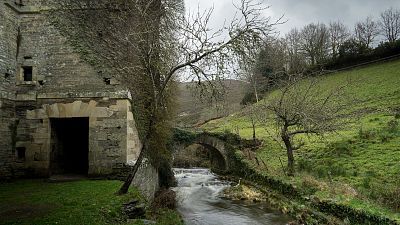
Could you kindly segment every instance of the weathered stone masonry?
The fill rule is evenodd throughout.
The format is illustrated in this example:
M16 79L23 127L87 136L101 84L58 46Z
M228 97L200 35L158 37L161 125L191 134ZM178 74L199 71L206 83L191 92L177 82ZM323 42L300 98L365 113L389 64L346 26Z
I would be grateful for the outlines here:
M46 20L46 14L42 12L37 2L25 0L23 6L17 4L13 1L1 0L0 5L0 178L7 178L29 176L49 176L60 171L55 169L59 163L55 155L63 155L60 149L64 144L56 139L55 128L55 120L65 120L67 125L71 118L86 118L88 122L88 131L87 174L91 176L101 176L111 174L125 165L136 160L141 146L131 108L130 94L125 87L114 80L110 81L105 78L106 74L101 73L81 59L71 46L67 44L67 40Z

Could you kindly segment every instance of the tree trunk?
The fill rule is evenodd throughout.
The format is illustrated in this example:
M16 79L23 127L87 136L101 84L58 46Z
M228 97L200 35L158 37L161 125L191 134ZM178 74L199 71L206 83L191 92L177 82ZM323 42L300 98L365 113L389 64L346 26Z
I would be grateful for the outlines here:
M148 145L148 140L149 140L153 129L153 125L155 121L155 117L151 115L149 123L149 128L146 135L145 139L143 140L143 144L138 158L135 164L130 172L127 177L125 181L117 193L119 195L127 194L130 186L139 168L143 161L145 154L146 149L147 151Z
M145 149L144 144L141 149L141 151L137 160L135 164L130 172L127 177L125 181L117 193L119 195L127 194L130 186L141 164L143 160L145 154L143 153L145 152L144 149Z
M252 117L252 122L253 136L253 142L256 147L257 142L256 139L256 131L255 122L253 118Z
M292 148L288 148L287 150L288 162L288 175L293 176L294 172L294 161L293 150Z
M257 82L255 77L254 76L253 74L253 84L254 92L256 99L257 104L259 101L258 93L257 88Z
M293 176L294 172L294 164L293 147L290 138L290 137L285 130L281 136L284 143L287 151L288 163L288 174L289 176Z

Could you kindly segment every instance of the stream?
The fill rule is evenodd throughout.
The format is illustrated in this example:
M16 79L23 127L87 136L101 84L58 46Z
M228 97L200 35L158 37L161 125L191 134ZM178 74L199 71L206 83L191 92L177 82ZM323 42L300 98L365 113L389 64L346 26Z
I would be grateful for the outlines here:
M272 225L283 225L288 223L291 219L276 210L271 209L267 203L256 203L244 201L235 201L224 199L220 197L221 192L226 188L230 186L229 182L221 180L208 169L196 168L191 169L174 169L175 176L179 185L174 190L177 194L178 210L182 215L186 225Z

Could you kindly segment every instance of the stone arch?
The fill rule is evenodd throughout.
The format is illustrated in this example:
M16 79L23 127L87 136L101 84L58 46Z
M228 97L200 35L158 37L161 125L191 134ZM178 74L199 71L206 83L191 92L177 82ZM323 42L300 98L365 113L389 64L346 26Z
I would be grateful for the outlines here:
M225 172L229 170L229 164L228 155L226 151L225 142L215 137L205 134L200 134L196 139L194 143L199 144L203 146L209 150L211 154L211 161L213 168L219 170L223 172Z

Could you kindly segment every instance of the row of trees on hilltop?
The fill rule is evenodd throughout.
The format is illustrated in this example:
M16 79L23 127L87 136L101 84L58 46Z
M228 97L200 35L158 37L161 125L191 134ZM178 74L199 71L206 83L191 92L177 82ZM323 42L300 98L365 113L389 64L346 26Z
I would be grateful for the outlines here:
M287 63L288 71L295 73L301 72L309 67L321 66L333 60L333 61L350 54L362 54L372 50L378 36L382 36L386 42L395 43L400 37L400 10L392 8L390 8L380 14L380 17L376 19L370 16L361 21L357 22L352 30L341 22L337 21L331 22L327 25L323 23L312 23L305 26L301 29L293 28L290 32L286 34L284 38L276 41L284 42L285 49L281 49L289 55Z
M380 14L379 18L367 17L363 20L356 23L352 29L348 27L343 23L339 21L333 21L328 24L320 23L311 23L300 29L295 27L287 33L284 37L272 37L267 40L258 55L251 69L246 68L244 73L248 81L252 84L252 88L242 101L243 105L249 102L255 102L259 100L259 95L267 91L272 81L281 79L290 74L312 73L316 71L325 70L333 70L366 62L400 53L400 9L390 8ZM383 37L382 42L375 48L378 37Z

